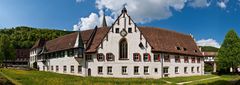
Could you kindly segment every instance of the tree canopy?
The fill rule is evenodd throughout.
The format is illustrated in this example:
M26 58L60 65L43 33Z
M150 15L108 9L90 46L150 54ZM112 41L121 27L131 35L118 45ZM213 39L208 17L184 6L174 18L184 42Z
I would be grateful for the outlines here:
M54 30L47 29L41 28L35 28L22 26L20 27L11 28L5 29L1 29L0 32L0 36L3 35L7 35L9 39L11 44L12 44L15 49L26 48L31 48L38 39L42 38L46 40L50 40L66 34L71 33L71 31Z
M236 71L237 68L240 64L240 42L239 38L237 34L234 30L230 30L226 35L223 43L221 46L221 47L218 52L217 59L218 69L220 70L224 70L229 72L230 71L229 68L233 68L233 71L237 72Z

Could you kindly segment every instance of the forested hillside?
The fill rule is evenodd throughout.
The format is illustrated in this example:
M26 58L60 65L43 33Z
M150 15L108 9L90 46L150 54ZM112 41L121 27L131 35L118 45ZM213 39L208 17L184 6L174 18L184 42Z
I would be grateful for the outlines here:
M214 47L210 46L200 46L203 53L204 52L218 52L219 48Z
M31 48L36 41L37 40L41 38L48 40L50 40L66 34L71 33L71 31L54 30L38 28L35 28L22 26L20 27L10 28L4 29L0 29L0 37L5 35L9 38L10 42L13 46L15 49L20 48Z

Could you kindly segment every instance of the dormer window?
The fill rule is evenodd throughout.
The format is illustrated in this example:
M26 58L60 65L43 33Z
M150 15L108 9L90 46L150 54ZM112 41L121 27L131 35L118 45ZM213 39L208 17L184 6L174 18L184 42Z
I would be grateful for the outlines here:
M119 28L115 28L115 33L119 33Z
M177 50L181 50L181 48L180 47L176 47Z
M199 51L195 50L193 51L196 53Z
M183 47L184 51L188 51L186 50L188 49L184 48Z

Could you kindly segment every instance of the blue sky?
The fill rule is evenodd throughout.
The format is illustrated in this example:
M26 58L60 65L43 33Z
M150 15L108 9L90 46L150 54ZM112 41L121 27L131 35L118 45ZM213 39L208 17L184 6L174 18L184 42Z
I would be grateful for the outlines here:
M127 4L126 7L130 16L134 18L135 22L140 26L150 26L163 28L187 34L192 34L198 42L198 44L205 45L209 45L218 47L217 44L221 44L227 31L230 29L234 29L240 34L240 0L179 0L117 0L119 1L113 0L0 0L0 28L7 28L19 26L27 26L41 28L57 29L64 30L64 29L71 30L75 28L85 29L90 28L101 23L101 18L103 11L106 13L108 23L113 22L121 9L123 4ZM87 25L82 23L92 23ZM93 21L96 21L97 23L93 23Z

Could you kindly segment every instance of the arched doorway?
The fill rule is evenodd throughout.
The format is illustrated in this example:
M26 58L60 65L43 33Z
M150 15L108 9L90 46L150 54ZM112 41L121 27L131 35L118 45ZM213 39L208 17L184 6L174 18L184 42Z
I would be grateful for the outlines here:
M91 70L92 69L88 68L88 76L91 76Z

